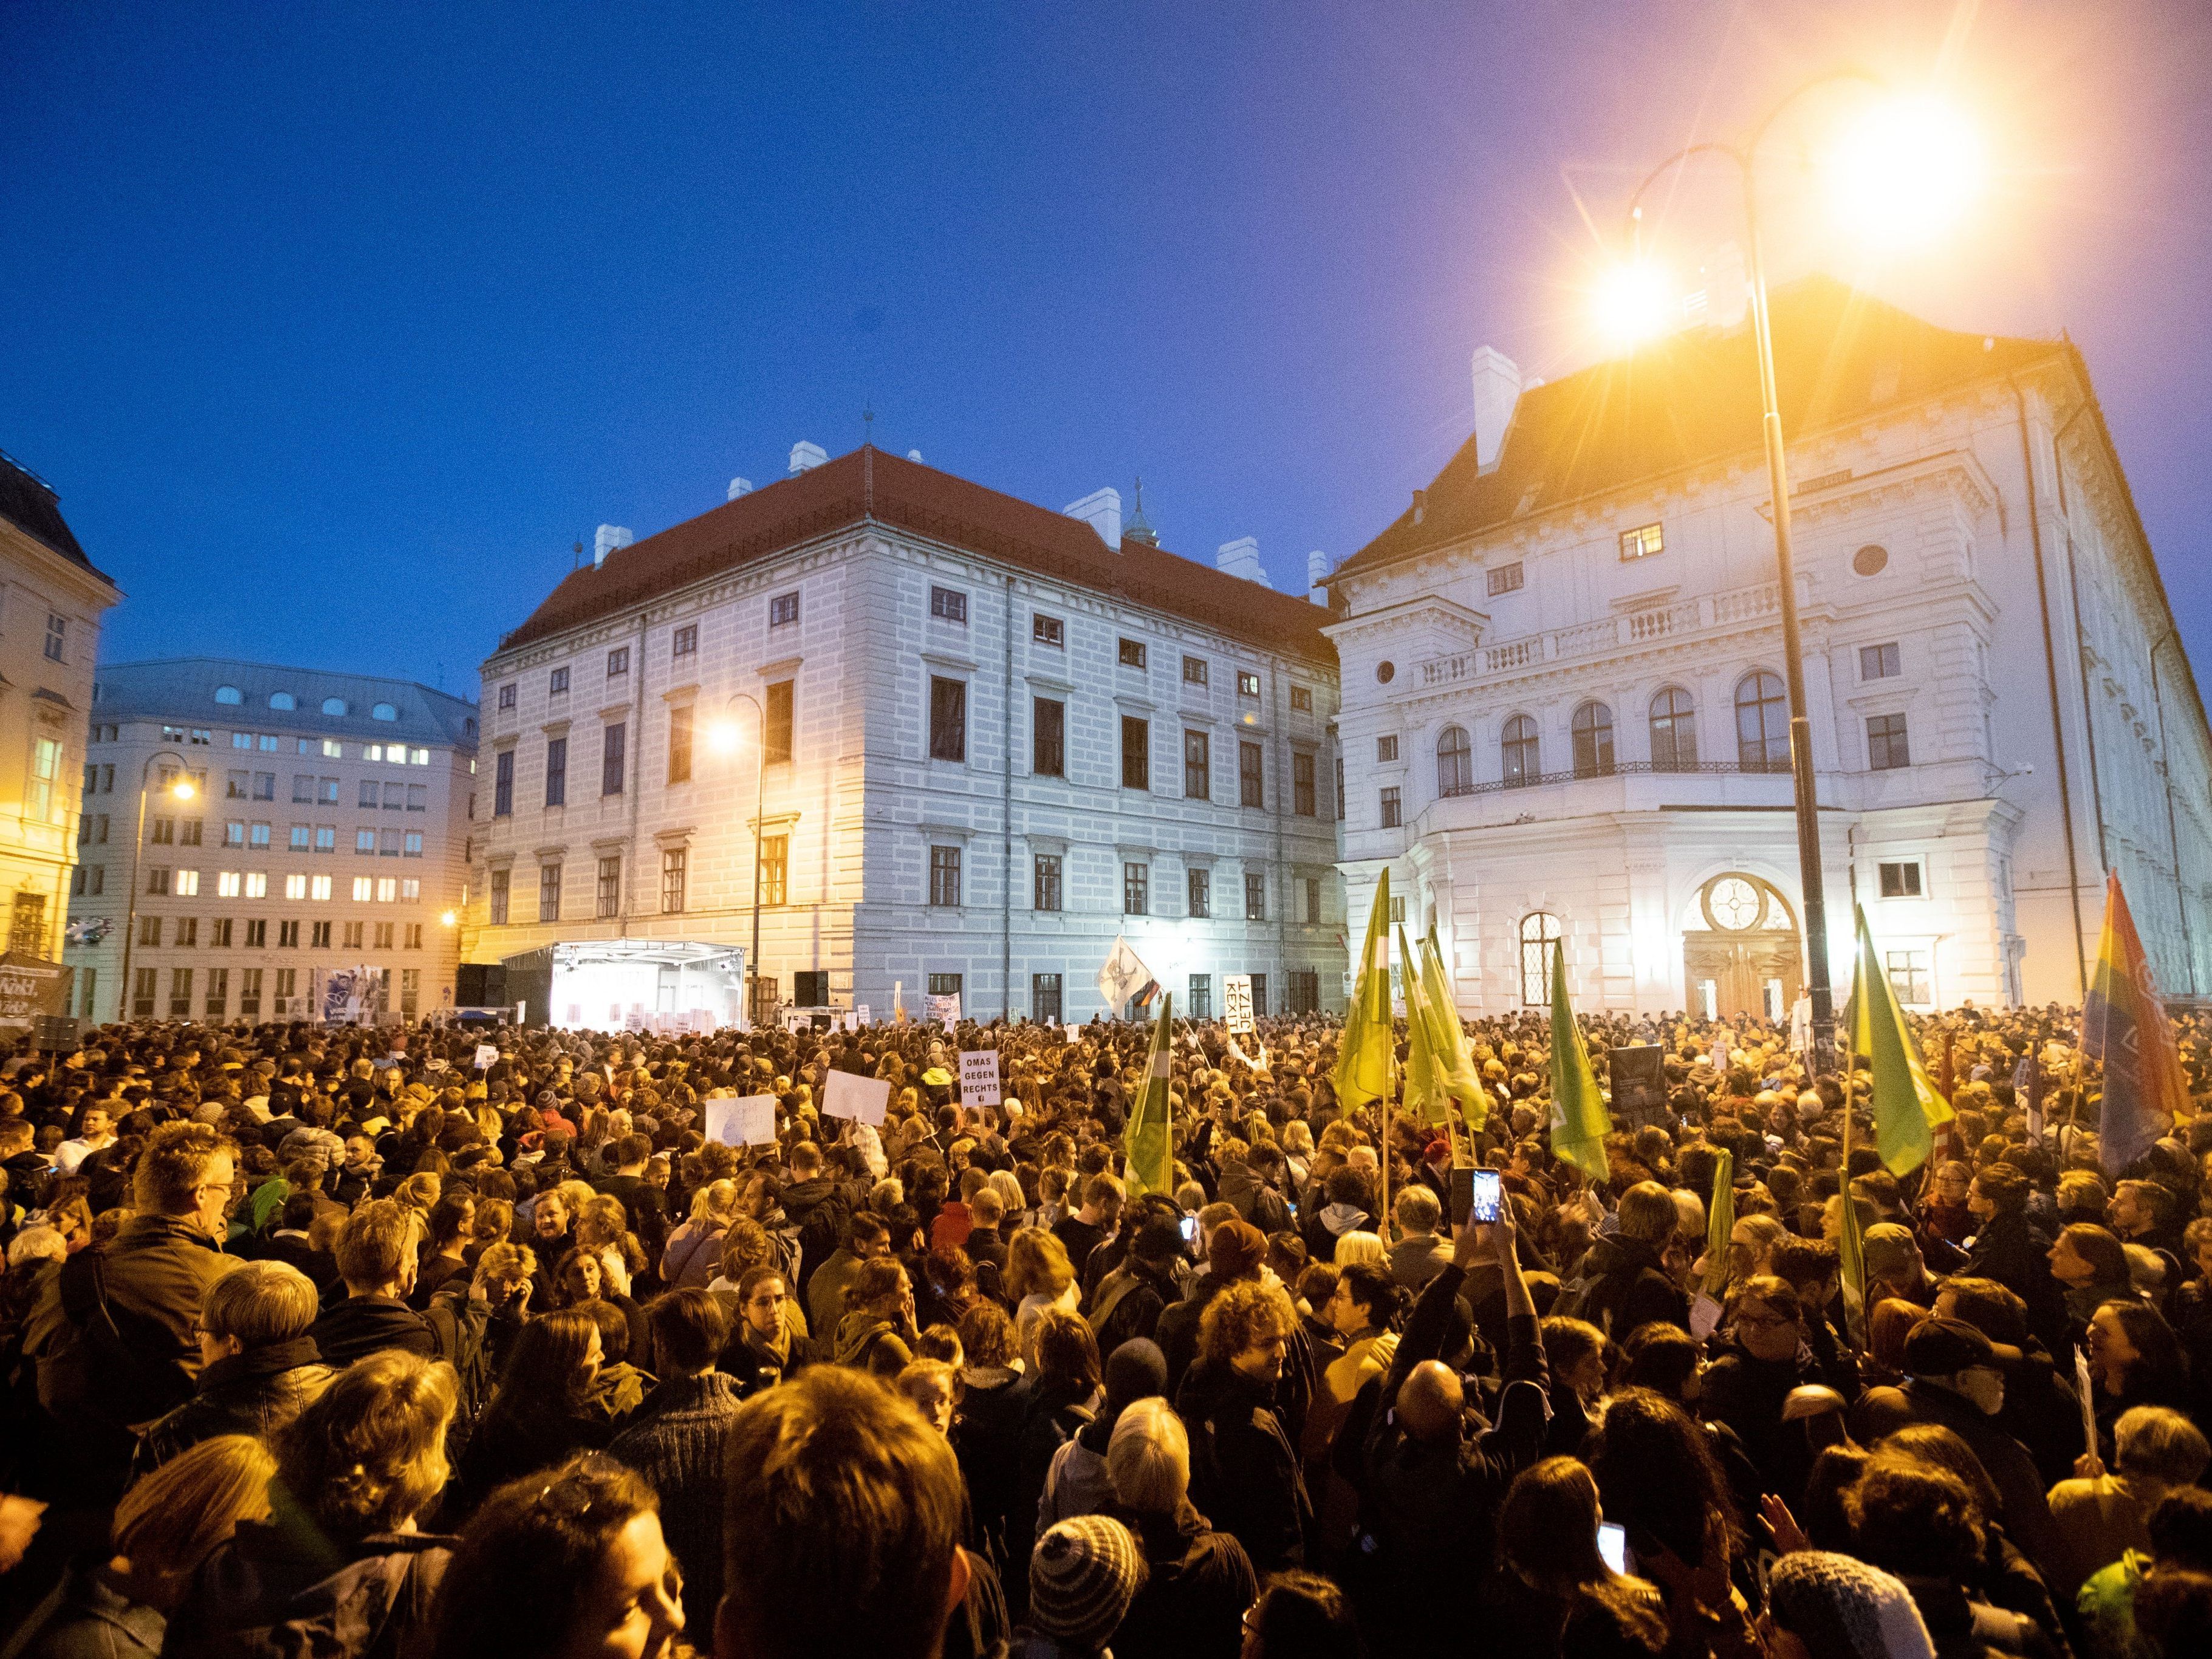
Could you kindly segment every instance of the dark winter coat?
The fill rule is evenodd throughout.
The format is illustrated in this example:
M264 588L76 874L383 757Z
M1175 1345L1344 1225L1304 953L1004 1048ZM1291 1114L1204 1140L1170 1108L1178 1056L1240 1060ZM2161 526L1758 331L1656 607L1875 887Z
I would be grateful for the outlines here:
M165 1659L284 1659L311 1653L318 1659L398 1659L427 1629L432 1601L457 1540L429 1534L374 1534L348 1547L329 1537L296 1511L287 1522L242 1522L234 1538L204 1563L169 1620L162 1650Z
M75 1334L39 1364L40 1403L65 1425L88 1420L107 1428L142 1425L191 1399L200 1368L197 1333L206 1289L236 1263L181 1218L148 1213L132 1216L107 1244L77 1253L49 1283L46 1296L58 1301L62 1321ZM111 1355L105 1334L96 1340L85 1334L103 1301L120 1345Z
M671 1378L654 1388L628 1426L610 1443L609 1454L639 1471L659 1497L661 1527L670 1548L685 1569L684 1601L690 1629L710 1630L722 1592L723 1452L728 1427L742 1398L733 1378L716 1370L702 1376Z
M311 1329L310 1334L325 1362L341 1368L377 1352L395 1348L429 1358L437 1358L437 1341L427 1319L404 1302L380 1295L349 1297L321 1315Z
M1200 1360L1188 1371L1175 1398L1176 1409L1188 1427L1191 1447L1190 1500L1242 1543L1255 1571L1261 1574L1304 1565L1313 1513L1294 1440L1276 1410L1273 1389L1245 1377L1231 1366Z
M195 1396L150 1425L141 1437L134 1464L134 1477L151 1471L201 1441L223 1435L243 1434L268 1438L290 1423L336 1373L321 1358L313 1337L304 1336L251 1349L219 1360L202 1370Z
M158 1608L130 1600L106 1569L103 1551L99 1557L72 1563L61 1580L0 1648L0 1659L153 1659L161 1650L166 1620Z
M1116 1507L1107 1511L1129 1528L1148 1562L1149 1576L1112 1636L1115 1647L1123 1653L1166 1659L1234 1659L1243 1650L1243 1615L1258 1597L1258 1579L1243 1547L1229 1533L1218 1530L1186 1500L1176 1515L1141 1515Z
M1687 1329L1689 1297L1664 1267L1659 1249L1644 1241L1616 1235L1597 1238L1581 1274L1589 1285L1579 1316L1603 1329L1616 1344L1626 1344L1637 1330L1650 1323L1670 1323Z

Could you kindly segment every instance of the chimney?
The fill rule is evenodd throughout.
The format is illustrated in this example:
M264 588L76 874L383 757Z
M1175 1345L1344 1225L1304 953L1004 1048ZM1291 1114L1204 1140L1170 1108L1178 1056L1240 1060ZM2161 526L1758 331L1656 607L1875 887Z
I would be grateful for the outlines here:
M1486 471L1497 464L1511 416L1523 386L1522 373L1510 359L1486 345L1473 353L1472 369L1475 439L1479 466Z
M727 501L734 501L751 491L753 485L750 480L740 477L729 480Z
M788 471L790 475L795 476L823 465L829 458L822 447L811 441L802 441L793 447L790 452Z
M1325 607L1330 603L1325 585L1330 569L1331 562L1328 555L1322 550L1313 550L1308 556L1309 597L1313 603Z
M1116 489L1107 486L1064 507L1064 514L1087 522L1099 535L1109 550L1119 552L1122 539L1121 497Z
M1258 542L1255 537L1244 537L1223 544L1218 550L1216 558L1217 567L1225 573L1266 586L1270 585L1260 562Z
M595 537L593 562L594 569L603 566L609 554L613 550L630 545L634 539L633 532L629 528L602 523L598 527Z

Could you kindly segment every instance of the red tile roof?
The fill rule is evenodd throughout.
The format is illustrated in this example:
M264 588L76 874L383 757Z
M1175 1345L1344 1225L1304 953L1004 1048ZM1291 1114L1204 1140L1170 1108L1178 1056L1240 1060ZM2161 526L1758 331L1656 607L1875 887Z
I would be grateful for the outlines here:
M602 567L574 570L501 645L501 651L537 641L710 576L765 560L799 543L871 520L1212 629L1231 637L1335 667L1334 646L1319 632L1330 613L1302 597L1283 594L1145 544L1125 539L1117 553L1086 523L884 451L865 447L761 489L611 554Z
M1495 468L1480 471L1472 435L1425 490L1418 523L1411 507L1340 568L1332 580L1468 538L1527 515L1734 454L1758 454L1764 441L1754 344L1748 322L1732 330L1686 330L1622 359L1598 364L1521 395ZM1771 305L1779 406L1787 440L2021 367L2069 348L2052 343L1984 337L1944 330L1826 276L1810 276L1776 292Z

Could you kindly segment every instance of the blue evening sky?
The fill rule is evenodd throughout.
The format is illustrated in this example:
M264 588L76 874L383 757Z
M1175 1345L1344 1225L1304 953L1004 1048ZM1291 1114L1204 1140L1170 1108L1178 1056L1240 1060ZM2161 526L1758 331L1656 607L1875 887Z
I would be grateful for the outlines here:
M1869 274L1881 291L1975 331L2070 332L2086 350L2191 644L2212 648L2205 505L2212 372L2212 20L2202 3L1790 0L1147 5L217 4L0 3L0 446L55 484L79 538L130 595L109 621L109 659L201 652L415 677L474 695L477 665L609 520L647 534L720 502L732 474L772 481L795 440L851 448L872 406L878 442L1052 507L1139 473L1163 541L1188 555L1253 533L1279 586L1302 587L1309 549L1345 557L1396 514L1469 428L1468 352L1485 342L1553 376L1596 355L1580 291L1636 176L1676 144L1735 129L1803 75L1853 60L1951 88L1984 122L1997 167L1983 206L1944 243ZM1800 159L1837 112L1813 105L1776 146L1777 275L1860 258L1816 220ZM1732 230L1722 179L1694 173L1656 217L1659 244L1686 264Z

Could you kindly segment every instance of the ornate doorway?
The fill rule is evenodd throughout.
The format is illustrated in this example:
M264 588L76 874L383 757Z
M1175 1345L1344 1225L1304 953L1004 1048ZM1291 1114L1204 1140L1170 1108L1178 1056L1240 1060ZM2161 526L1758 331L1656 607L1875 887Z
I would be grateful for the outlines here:
M1684 930L1683 950L1689 1012L1725 1020L1741 1016L1785 1020L1802 984L1802 948L1794 912L1780 891L1758 876L1730 872L1708 880L1697 896L1696 912L1705 926Z

